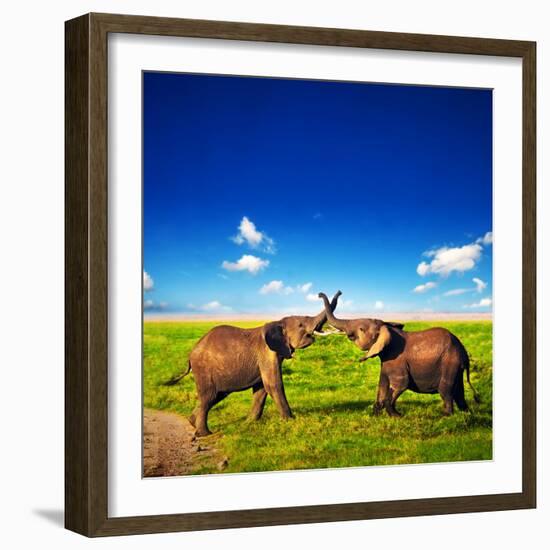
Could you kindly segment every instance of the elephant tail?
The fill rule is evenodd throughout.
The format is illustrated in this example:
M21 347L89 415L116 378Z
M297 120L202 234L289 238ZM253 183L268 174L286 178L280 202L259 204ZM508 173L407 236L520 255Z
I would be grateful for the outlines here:
M177 375L176 375L169 380L163 383L162 384L162 385L167 386L171 386L176 384L186 376L188 375L191 370L191 363L192 362L188 361L188 367L186 371Z
M479 395L473 386L470 380L470 362L469 357L465 349L463 347L463 367L466 374L466 378L467 382L473 393L474 400L477 404L481 403L481 399Z

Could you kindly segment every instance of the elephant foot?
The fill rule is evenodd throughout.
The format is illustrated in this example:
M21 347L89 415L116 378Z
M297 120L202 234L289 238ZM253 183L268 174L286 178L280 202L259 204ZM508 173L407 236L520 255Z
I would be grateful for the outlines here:
M212 434L212 433L208 428L204 429L197 429L195 433L195 436L198 437L204 437Z
M393 411L388 411L388 415L391 417L398 418L402 417L402 413L401 413L396 410L391 410Z
M378 404L375 404L373 407L373 415L376 416L380 416L381 412L382 412L383 406Z

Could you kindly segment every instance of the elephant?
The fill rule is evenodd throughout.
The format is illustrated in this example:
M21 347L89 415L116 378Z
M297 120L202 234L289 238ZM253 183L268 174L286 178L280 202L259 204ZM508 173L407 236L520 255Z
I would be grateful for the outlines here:
M245 329L227 325L216 326L201 338L190 353L187 370L168 381L164 385L174 385L192 370L197 390L198 404L189 419L199 437L210 434L207 421L208 414L211 408L233 392L253 389L253 402L250 416L251 420L258 420L262 415L267 395L271 395L282 418L292 418L293 414L286 398L282 377L282 363L284 359L291 359L295 350L307 348L315 341L314 334L319 332L326 321L326 313L324 308L317 316L289 316L256 328ZM340 294L338 291L327 308L332 312L336 307Z
M443 401L445 415L454 414L453 403L461 410L468 411L468 406L465 399L463 374L465 370L468 383L473 392L475 401L479 403L479 397L470 381L469 370L469 359L466 349L457 337L446 329L437 327L421 331L409 332L403 330L404 324L366 318L346 320L334 317L325 294L319 292L319 297L323 299L328 321L333 327L344 332L355 345L367 353L360 361L379 356L381 361L381 368L377 396L374 406L374 414L378 416L384 407L388 415L395 417L402 416L395 408L397 399L407 389L419 393L432 394L439 393Z

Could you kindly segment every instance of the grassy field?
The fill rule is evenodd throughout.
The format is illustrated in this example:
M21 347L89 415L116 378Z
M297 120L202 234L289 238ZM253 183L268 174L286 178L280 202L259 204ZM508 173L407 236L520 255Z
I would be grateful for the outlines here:
M419 395L407 390L400 398L397 407L404 416L398 419L382 416L374 417L372 413L379 373L379 358L357 363L363 353L340 335L332 335L317 339L316 343L304 350L297 350L294 359L283 363L283 375L287 396L296 418L290 421L281 420L273 402L268 398L263 418L258 422L246 422L251 403L251 390L233 394L212 409L209 416L209 428L219 435L215 443L230 460L226 472L256 472L263 471L475 460L492 459L492 323L488 321L465 322L408 322L406 330L419 330L433 326L444 326L459 337L468 351L471 359L471 380L483 401L475 405L471 390L466 386L466 398L473 412L469 413L456 412L451 418L442 416L442 403L439 395ZM144 322L144 407L189 415L196 404L194 380L191 374L175 386L167 387L160 384L186 368L188 354L198 339L218 322ZM257 326L263 322L236 322L231 324L244 327ZM198 467L194 473L208 473L216 469Z

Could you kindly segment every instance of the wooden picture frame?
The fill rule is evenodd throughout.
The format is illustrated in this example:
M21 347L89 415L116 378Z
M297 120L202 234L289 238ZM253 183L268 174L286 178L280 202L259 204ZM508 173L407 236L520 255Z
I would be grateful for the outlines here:
M101 536L339 521L530 508L536 507L536 136L536 46L535 42L350 30L103 14L88 14L66 22L65 32L66 122L65 205L66 265L65 455L65 528L88 536ZM108 415L107 398L108 360L107 337L108 316L107 111L107 37L109 33L122 33L350 47L514 57L522 60L523 86L523 355L522 375L523 417L523 490L517 493L377 502L354 502L343 504L131 517L108 517Z

